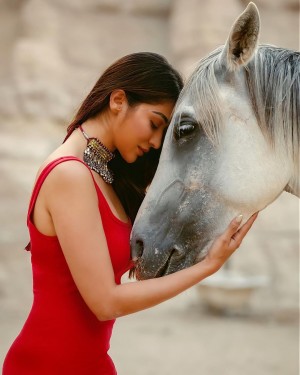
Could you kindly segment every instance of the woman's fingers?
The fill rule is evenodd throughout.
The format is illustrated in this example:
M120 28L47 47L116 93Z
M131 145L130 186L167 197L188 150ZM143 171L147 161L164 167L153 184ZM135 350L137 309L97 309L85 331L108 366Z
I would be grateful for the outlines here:
M229 236L230 238L236 233L238 228L242 221L243 217L244 216L240 215L238 216L230 222L230 223L227 230L226 229L225 234Z
M247 233L250 229L258 214L256 213L250 217L248 221L238 230L242 217L240 216L231 221L231 222L223 234L218 237L213 243L205 259L213 273L217 271L225 262L240 245L243 239Z
M242 215L240 215L231 221L229 225L225 231L220 237L220 240L224 242L225 243L227 243L230 248L234 247L233 251L234 250L239 247L243 239L247 233L250 229L253 223L257 217L258 213L254 213L248 220L240 229L238 229L240 224L242 220Z
M232 235L233 240L239 245L252 226L258 215L258 211L257 213L253 214L243 226L237 231Z

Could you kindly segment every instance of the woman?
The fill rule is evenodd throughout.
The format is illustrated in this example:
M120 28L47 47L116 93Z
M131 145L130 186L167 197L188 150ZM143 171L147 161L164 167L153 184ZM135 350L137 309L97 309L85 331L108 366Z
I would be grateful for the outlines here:
M40 168L32 196L28 213L28 223L31 242L27 249L31 251L32 259L34 300L31 312L21 332L10 349L4 362L3 375L97 375L112 375L117 373L107 352L115 318L139 311L158 304L180 293L218 270L240 243L254 221L254 216L237 232L241 218L232 221L225 233L215 241L206 258L200 263L174 274L151 280L120 284L121 276L133 266L130 258L129 237L132 223L157 166L163 137L169 122L173 108L182 87L182 79L163 57L153 53L136 53L120 59L105 71L83 103L69 128L65 142L50 155Z

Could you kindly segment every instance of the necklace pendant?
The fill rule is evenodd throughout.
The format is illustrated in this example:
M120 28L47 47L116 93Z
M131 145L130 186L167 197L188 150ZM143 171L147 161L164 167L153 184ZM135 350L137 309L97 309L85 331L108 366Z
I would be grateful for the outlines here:
M87 147L84 152L83 157L84 162L88 165L90 169L94 171L100 175L107 184L112 184L114 179L113 173L108 167L108 162L112 160L115 155L104 145L96 138L89 138L80 125L80 129L87 140Z

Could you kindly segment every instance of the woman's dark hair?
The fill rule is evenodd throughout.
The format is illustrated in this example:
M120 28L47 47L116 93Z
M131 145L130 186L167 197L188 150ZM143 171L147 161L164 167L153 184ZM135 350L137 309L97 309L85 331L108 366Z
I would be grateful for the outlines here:
M96 116L108 107L110 96L113 90L120 89L124 90L129 106L133 106L141 103L154 104L172 100L175 104L183 85L182 79L180 75L167 61L164 57L155 53L145 52L129 54L118 60L105 70L91 91L81 105L74 119L68 127L68 133L66 138L78 127L87 120ZM153 178L158 164L161 148L159 149L151 149L147 154L137 159L134 163L130 163L125 162L117 151L116 156L109 164L110 169L114 172L114 178L113 187L122 203L127 214L133 222L143 199L145 195L145 190Z

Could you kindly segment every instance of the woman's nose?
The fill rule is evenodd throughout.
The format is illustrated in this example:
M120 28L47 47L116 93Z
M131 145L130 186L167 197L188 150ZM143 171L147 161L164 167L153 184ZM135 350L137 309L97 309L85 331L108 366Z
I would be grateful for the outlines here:
M162 136L158 133L157 132L153 134L149 142L151 147L155 149L159 149L161 145Z

